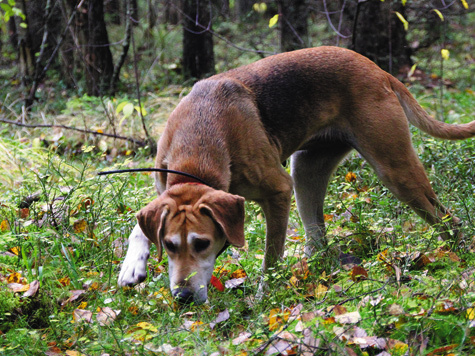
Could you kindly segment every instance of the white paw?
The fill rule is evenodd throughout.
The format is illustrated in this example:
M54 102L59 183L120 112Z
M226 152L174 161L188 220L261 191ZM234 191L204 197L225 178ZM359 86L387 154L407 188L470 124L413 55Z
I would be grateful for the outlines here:
M137 225L132 232L129 238L129 247L118 278L118 285L123 287L126 286L131 286L139 283L146 279L147 275L147 261L149 257L149 251L150 243Z

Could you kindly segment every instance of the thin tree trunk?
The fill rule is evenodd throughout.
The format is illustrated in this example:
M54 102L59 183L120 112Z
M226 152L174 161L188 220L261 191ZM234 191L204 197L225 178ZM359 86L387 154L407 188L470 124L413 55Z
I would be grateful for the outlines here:
M200 0L183 0L183 7L184 18L183 23L183 69L185 79L199 79L215 73L214 64L213 39L211 29L210 5L208 1Z

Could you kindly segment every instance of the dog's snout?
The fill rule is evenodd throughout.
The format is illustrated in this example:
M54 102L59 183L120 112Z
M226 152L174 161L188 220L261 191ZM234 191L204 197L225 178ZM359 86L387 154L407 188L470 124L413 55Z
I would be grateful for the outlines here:
M193 302L194 298L193 299L194 294L191 290L185 287L180 287L173 290L172 294L175 299L181 304L189 304Z

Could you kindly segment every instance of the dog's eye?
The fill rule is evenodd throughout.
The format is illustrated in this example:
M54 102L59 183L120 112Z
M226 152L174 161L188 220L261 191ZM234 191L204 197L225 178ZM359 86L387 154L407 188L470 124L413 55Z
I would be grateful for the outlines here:
M176 244L172 244L174 243L168 241L164 241L164 244L167 250L172 253L175 253L177 249L175 245Z
M210 241L205 239L195 239L193 242L194 248L196 252L201 252L208 248L210 244Z

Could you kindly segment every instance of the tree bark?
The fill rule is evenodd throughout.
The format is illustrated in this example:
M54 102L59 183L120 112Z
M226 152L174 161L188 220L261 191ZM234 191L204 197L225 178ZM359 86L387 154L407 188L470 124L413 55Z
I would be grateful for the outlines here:
M109 40L106 25L104 19L103 4L103 0L86 0L83 5L85 10L82 14L83 16L82 25L85 53L84 51L87 94L95 96L104 95L108 90L111 77L113 73L113 66L112 55L109 46Z
M209 2L202 0L183 0L183 11L184 15L183 24L183 73L185 79L199 79L214 74L215 70L214 68L215 62L214 62L213 41L211 30L211 18Z
M278 0L279 7L279 11L281 18L281 27L280 31L281 47L281 52L291 51L307 47L308 39L308 26L307 22L308 14L308 10L306 0Z
M400 68L406 65L413 65L410 57L411 51L406 39L406 34L403 23L395 14L396 11L405 17L405 8L399 0L392 1L369 0L365 2L359 2L356 8L356 14L354 19L353 42L350 48L372 60L384 70L397 74Z

